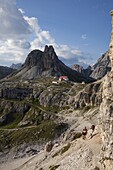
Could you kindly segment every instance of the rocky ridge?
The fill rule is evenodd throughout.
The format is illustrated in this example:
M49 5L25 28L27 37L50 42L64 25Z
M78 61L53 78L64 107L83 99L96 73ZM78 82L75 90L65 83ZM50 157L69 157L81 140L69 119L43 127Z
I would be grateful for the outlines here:
M108 72L111 70L111 64L109 55L109 51L107 51L107 52L103 54L93 66L89 66L88 68L84 69L83 67L76 64L71 68L75 70L76 70L76 71L81 73L85 76L87 77L91 77L95 79L96 80L98 80L104 77L107 73Z
M31 106L36 105L39 107L45 107L45 109L55 110L53 111L58 112L61 110L66 109L73 109L71 110L83 108L98 107L100 104L102 100L102 85L101 87L102 82L100 81L94 82L96 83L89 84L75 83L77 84L66 82L62 82L56 85L52 84L52 79L48 79L43 80L43 79L34 82L34 81L23 82L19 83L20 82L15 82L13 85L12 82L6 82L1 84L0 87L0 96L1 102L0 102L2 113L6 112L5 110L7 110L7 114L9 109L9 113L14 113L12 112L18 113L18 107L22 108L20 106L21 103L23 106L23 111L24 109L24 105L22 104L26 103L29 107L30 104ZM41 111L39 108L37 109ZM6 106L9 105L8 107ZM4 113L3 116L4 118Z
M111 69L111 64L109 55L109 51L108 51L100 57L95 65L93 65L91 70L93 71L91 72L90 77L97 79L97 80L100 79L106 75L108 71L109 72Z

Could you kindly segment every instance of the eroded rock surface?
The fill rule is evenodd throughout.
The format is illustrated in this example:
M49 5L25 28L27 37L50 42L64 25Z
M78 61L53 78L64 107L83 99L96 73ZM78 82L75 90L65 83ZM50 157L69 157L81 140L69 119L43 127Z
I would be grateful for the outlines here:
M103 143L101 153L101 169L104 170L112 170L113 168L113 72L112 72L108 74L107 75L104 80L103 85L102 102L101 106L100 107L100 122L102 134L102 141Z
M110 50L110 56L112 71L106 75L106 76L103 81L102 101L100 108L100 125L102 133L102 143L103 143L100 156L101 158L100 162L101 164L101 170L112 170L113 168L113 10L111 11L112 21L112 31L111 35Z

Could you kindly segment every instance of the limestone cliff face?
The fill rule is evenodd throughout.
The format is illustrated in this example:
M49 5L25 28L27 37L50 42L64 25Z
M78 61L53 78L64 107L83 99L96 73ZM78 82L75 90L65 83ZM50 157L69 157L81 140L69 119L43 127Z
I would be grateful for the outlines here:
M100 156L101 156L101 170L112 170L113 168L113 72L107 74L103 82L103 86L102 101L100 108L100 124L102 135L102 141L103 143Z
M68 100L68 104L74 106L75 109L79 108L83 108L87 106L99 106L102 100L102 96L101 93L102 95L101 81L97 81L97 82L90 84L83 88L84 89L79 92L77 92L77 93L74 97L73 95L72 97L73 93ZM74 85L72 89L71 87L69 94L71 94L73 91L73 89L77 89L77 88L76 84L75 87ZM80 89L80 84L79 87Z
M112 21L112 31L111 35L110 50L110 54L109 52L111 63L112 71L108 73L107 74L104 79L103 82L102 102L100 108L100 124L102 137L102 141L103 145L102 146L100 155L101 159L100 158L101 167L100 165L101 170L112 170L113 168L113 45L112 47L113 41L113 11L111 11Z
M19 99L20 100L30 96L31 93L32 95L32 89L26 88L11 87L0 87L0 98L13 99Z
M112 29L111 36L110 47L110 51L109 56L110 54L111 65L113 69L113 9L110 13L112 17Z
M108 72L111 70L111 63L110 58L109 51L106 51L98 60L93 66L89 66L88 68L84 69L83 67L76 64L71 68L82 74L86 77L91 77L95 79L95 80L99 80L103 78L107 73Z
M100 57L96 63L97 64L94 64L91 68L92 71L91 72L90 77L95 78L97 80L98 80L104 77L107 73L108 72L111 70L111 64L109 55L109 51L106 52Z

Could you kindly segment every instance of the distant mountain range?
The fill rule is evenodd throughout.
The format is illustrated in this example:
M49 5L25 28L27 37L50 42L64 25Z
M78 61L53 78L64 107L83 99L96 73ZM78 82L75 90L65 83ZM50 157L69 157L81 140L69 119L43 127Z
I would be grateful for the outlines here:
M15 63L13 63L10 67L10 68L18 70L22 67L22 63L13 64Z

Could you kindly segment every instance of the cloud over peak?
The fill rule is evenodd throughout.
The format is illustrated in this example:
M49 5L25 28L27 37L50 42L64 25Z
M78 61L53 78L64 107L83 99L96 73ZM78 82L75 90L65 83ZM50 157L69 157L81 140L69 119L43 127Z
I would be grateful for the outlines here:
M66 60L73 59L79 63L79 62L84 54L77 48L73 48L65 44L58 44L54 38L48 30L43 30L40 26L37 19L38 18L25 16L25 12L21 9L18 9L16 5L16 0L0 0L0 24L1 22L0 26L0 65L12 65L10 64L15 63L21 62L23 63L27 55L31 50L38 49L43 50L43 49L46 44L49 45L53 45L58 56ZM86 40L87 36L88 35L84 34L81 38Z

